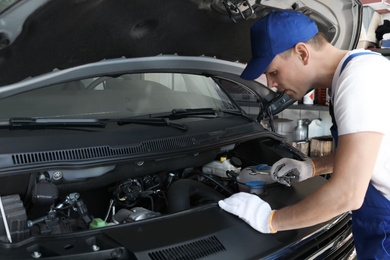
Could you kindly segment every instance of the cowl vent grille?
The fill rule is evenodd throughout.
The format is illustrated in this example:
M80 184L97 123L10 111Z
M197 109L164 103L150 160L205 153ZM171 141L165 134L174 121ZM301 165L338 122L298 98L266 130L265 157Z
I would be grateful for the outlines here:
M194 260L202 258L226 250L219 240L214 236L212 236L205 239L200 240L179 246L157 251L149 253L150 258L153 260L179 260L183 259L190 260Z
M210 142L217 141L218 137L204 134L204 135L189 136L185 137L161 139L141 142L137 145L129 146L115 147L105 146L86 148L49 151L28 153L12 154L12 161L14 165L21 165L38 163L49 162L60 162L98 159L122 156L127 156L136 155L154 152L160 152L169 151L176 149L185 148Z
M163 152L192 147L204 144L211 144L214 142L219 142L224 138L228 138L253 132L253 125L245 125L228 128L224 131L200 134L188 136L175 137L144 141L134 145L116 147L106 146L101 146L85 148L35 152L28 153L8 154L0 155L0 160L5 167L12 165L25 165L54 162L74 162L78 161L108 158L114 158L120 156L128 156L141 155L156 152Z
M16 154L12 155L12 160L15 165L28 164L44 162L67 161L83 160L88 159L100 158L109 157L113 155L110 147L107 146L103 147L99 147L79 149L65 150L54 151L42 152L30 153Z

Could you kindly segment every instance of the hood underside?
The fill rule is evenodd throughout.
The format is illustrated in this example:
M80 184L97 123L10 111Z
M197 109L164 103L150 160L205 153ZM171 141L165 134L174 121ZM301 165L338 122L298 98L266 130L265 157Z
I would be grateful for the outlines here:
M64 69L105 59L124 57L128 58L154 56L161 54L174 54L190 56L208 56L233 61L248 62L251 56L249 33L250 27L254 22L274 9L294 9L304 13L316 21L319 28L335 46L345 49L350 49L356 46L360 30L361 5L359 1L350 0L338 1L288 1L247 1L201 0L114 0L35 0L17 2L0 14L0 77L0 86L17 82L26 78L50 72L55 69Z

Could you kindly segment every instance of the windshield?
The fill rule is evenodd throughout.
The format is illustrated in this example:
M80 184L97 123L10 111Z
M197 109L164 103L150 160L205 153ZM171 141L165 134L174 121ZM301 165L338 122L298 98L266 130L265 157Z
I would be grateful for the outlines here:
M111 119L127 117L135 117L158 113L170 112L174 109L190 109L209 108L217 110L236 110L237 108L229 99L212 78L203 76L173 73L144 73L140 74L127 74L116 77L101 77L84 79L51 86L30 91L0 100L0 120L4 121L17 117L46 118L92 118Z

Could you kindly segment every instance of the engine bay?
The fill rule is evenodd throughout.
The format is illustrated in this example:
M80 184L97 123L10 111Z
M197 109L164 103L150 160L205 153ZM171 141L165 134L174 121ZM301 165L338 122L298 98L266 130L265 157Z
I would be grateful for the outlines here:
M237 192L255 193L276 209L297 203L327 182L326 178L318 176L303 182L292 183L291 187L273 182L270 176L270 165L284 156L304 160L304 155L286 143L270 138L261 138L206 150L164 160L126 161L111 165L95 164L90 167L42 167L41 171L4 175L0 176L0 254L2 259L27 259L31 258L68 259L190 259L194 254L205 257L216 257L220 259L275 259L282 254L288 259L305 259L309 256L323 253L322 249L329 242L331 246L336 241L342 241L342 247L335 251L335 255L342 251L353 252L353 242L350 216L346 213L326 223L303 229L281 232L271 236L259 233L237 217L218 208L217 202Z
M214 203L239 191L251 192L261 195L269 185L275 185L269 175L270 162L279 158L277 153L261 142L256 142L257 145L247 144L238 147L218 154L210 161L195 167L187 167L170 171L158 171L126 178L122 178L121 168L126 166L114 165L94 167L77 170L73 169L53 170L47 170L23 175L29 179L25 193L17 193L3 194L0 198L1 213L0 220L0 241L4 243L13 243L22 241L31 237L45 235L66 234L155 218L187 210L199 206ZM249 156L248 148L260 151L266 149L271 156ZM283 148L289 150L288 146Z

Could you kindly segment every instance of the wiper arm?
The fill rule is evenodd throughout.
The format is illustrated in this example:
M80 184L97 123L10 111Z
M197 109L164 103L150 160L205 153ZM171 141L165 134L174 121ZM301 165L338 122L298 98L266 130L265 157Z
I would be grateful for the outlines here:
M187 117L196 117L215 118L220 117L222 113L241 116L246 118L252 122L254 119L248 116L240 110L224 110L220 109L218 110L210 108L200 108L198 109L174 109L169 113L164 113L151 115L152 118L168 118L172 120Z
M21 128L28 129L40 128L61 127L97 127L104 128L106 125L106 121L99 119L62 119L40 118L20 118L16 117L14 118L10 118L8 122L0 124L0 127L7 127L11 129L17 129Z
M117 124L121 126L121 125L132 124L142 124L146 125L165 126L169 126L180 129L181 130L186 131L188 130L188 126L184 124L180 123L177 123L173 122L166 118L126 118L118 120Z
M169 115L168 117L172 119L175 119L183 117L194 116L206 116L204 115L218 117L218 116L215 109L210 108L201 108L199 109L173 109Z
M199 117L200 116L207 116L218 117L218 116L215 110L211 108L203 108L199 109L173 109L171 112L165 113L150 114L148 118L126 118L118 120L118 125L133 124L143 124L147 125L166 126L170 126L186 131L188 130L188 126L184 124L171 121L172 120L193 116Z

